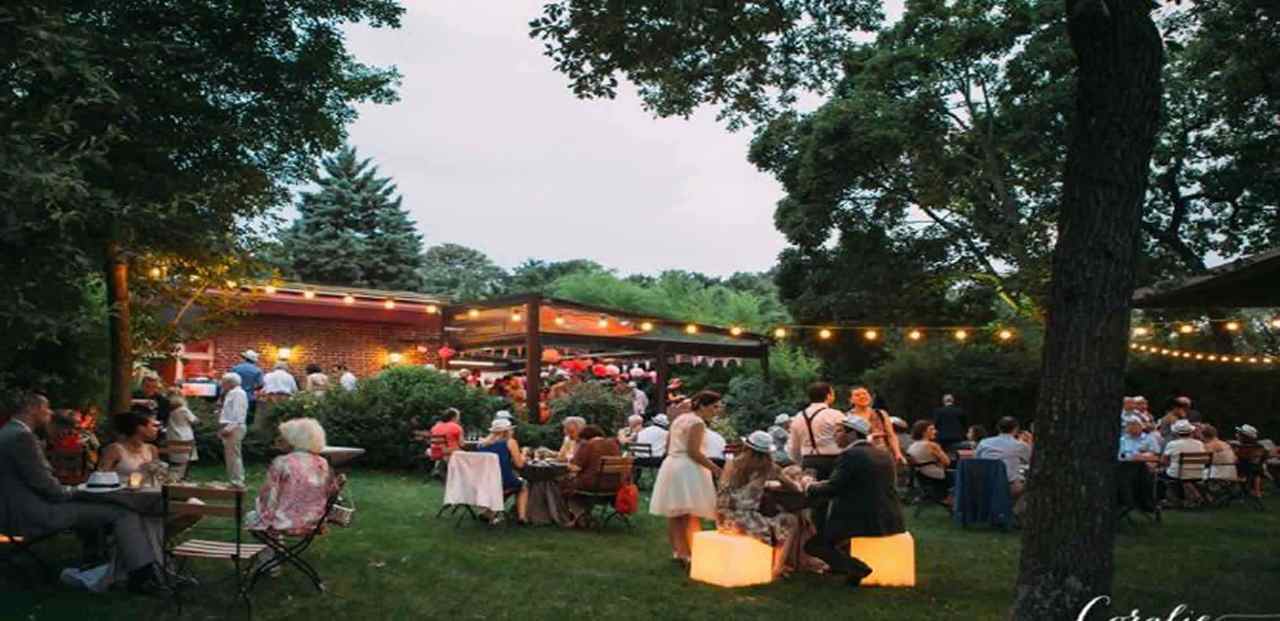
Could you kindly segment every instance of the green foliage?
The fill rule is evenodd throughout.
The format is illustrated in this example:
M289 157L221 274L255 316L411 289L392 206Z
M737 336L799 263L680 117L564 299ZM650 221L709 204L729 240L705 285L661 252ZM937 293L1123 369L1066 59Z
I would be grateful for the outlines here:
M632 413L632 402L629 397L619 396L607 385L595 382L582 382L563 396L551 401L550 406L552 414L550 423L559 424L565 418L571 416L583 417L589 424L599 425L606 433L612 433L624 426L626 417Z
M555 282L559 279L570 274L582 272L589 273L609 271L596 262L585 259L579 259L563 261L546 261L534 259L529 259L513 269L507 283L507 290L512 293L527 293L531 292L550 293Z
M300 218L281 238L279 252L285 264L287 276L307 282L410 291L421 289L422 241L390 178L379 177L370 159L359 159L354 147L347 146L322 162L326 175L316 180L319 190L302 194L299 206Z
M558 422L543 425L520 423L515 427L517 443L522 447L543 448L558 450L563 442L563 428Z
M668 271L640 283L632 279L621 279L611 273L583 271L564 276L555 282L551 290L553 296L583 303L612 307L637 313L722 326L736 325L760 332L790 319L778 298L776 290L757 275L739 274L729 281L742 289L737 289L716 279L688 272Z
M376 466L408 466L412 457L421 452L422 446L410 443L411 419L417 418L424 425L436 418L449 406L462 411L461 424L468 429L486 428L494 413L503 407L504 402L443 373L417 366L390 367L375 376L362 380L355 391L331 390L322 394L304 393L276 405L271 414L272 423L299 417L314 417L324 426L330 444L362 447L368 451L364 462Z
M506 291L507 273L486 255L480 251L456 244L446 243L428 248L423 258L421 275L426 292L449 295L456 300L476 300L500 295Z

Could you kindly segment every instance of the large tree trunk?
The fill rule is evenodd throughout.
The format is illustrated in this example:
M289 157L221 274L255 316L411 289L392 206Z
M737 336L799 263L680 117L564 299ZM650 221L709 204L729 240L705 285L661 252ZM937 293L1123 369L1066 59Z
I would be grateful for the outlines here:
M132 375L132 347L128 282L128 262L118 243L109 241L106 249L105 266L109 309L108 322L110 345L110 388L108 410L109 414L118 414L129 410Z
M1040 393L1036 417L1036 443L1029 484L1019 575L1011 617L1020 621L1074 620L1093 597L1110 594L1113 575L1115 456L1136 255L1149 162L1160 118L1162 42L1150 15L1151 3L1128 0L1066 0L1069 38L1077 58L1077 104L1068 151L1048 307ZM1101 616L1106 610L1095 606L1093 614Z

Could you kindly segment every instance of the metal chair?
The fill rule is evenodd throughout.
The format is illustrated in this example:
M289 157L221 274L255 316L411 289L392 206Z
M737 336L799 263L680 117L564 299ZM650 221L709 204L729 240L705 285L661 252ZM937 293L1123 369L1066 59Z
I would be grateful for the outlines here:
M180 616L182 611L182 589L184 581L178 578L190 559L208 559L229 561L233 564L236 592L245 605L247 617L252 618L252 604L246 582L251 576L252 564L262 552L268 549L268 545L243 542L243 514L245 490L241 488L211 488L188 485L166 485L162 489L166 543L171 541L171 525L177 522L171 518L178 516L197 516L204 520L208 518L229 518L235 524L231 539L189 539L166 550L166 574ZM197 500L200 504L189 502L191 498ZM169 566L176 561L177 567Z
M617 511L615 505L618 489L631 482L631 474L633 467L633 457L602 457L596 483L602 489L612 488L613 491L574 490L570 495L584 499L590 507L583 517L589 525L596 525L605 529L614 518L618 518L629 528L633 527L628 516ZM596 516L596 509L601 509Z
M256 530L250 531L252 535L274 553L271 559L258 565L251 575L246 591L251 591L260 579L274 570L287 564L296 568L305 574L319 593L326 593L326 586L314 567L301 556L312 544L317 537L326 532L330 517L346 483L345 476L339 476L337 487L327 500L323 514L316 524L301 537L292 538L287 534Z

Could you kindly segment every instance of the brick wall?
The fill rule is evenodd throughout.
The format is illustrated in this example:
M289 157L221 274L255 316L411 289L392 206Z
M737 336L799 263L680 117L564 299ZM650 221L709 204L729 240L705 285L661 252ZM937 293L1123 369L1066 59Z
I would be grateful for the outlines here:
M242 319L233 326L211 338L215 347L214 371L220 374L240 362L240 352L250 348L260 353L259 366L268 372L276 361L280 347L291 348L290 369L302 386L307 364L319 364L331 377L334 364L344 363L359 379L375 374L389 363L389 355L394 352L402 354L401 364L438 364L436 352L442 344L438 319L429 319L421 325L411 325L318 318L307 318L261 315L252 315Z

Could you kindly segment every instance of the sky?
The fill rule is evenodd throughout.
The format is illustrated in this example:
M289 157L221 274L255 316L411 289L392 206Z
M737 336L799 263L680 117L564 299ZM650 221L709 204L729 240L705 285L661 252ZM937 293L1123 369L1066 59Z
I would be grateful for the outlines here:
M397 66L403 76L397 104L359 106L359 118L349 129L351 143L395 181L428 246L448 242L476 248L507 269L529 258L549 260L591 259L626 274L683 269L718 275L770 269L786 243L771 221L775 204L784 194L778 182L746 161L750 131L732 133L715 120L715 110L703 109L691 119L655 119L627 87L616 100L579 100L568 90L566 77L556 72L538 42L527 37L527 22L538 14L540 0L407 0L401 30L381 30L357 27L348 30L348 48L362 63Z

